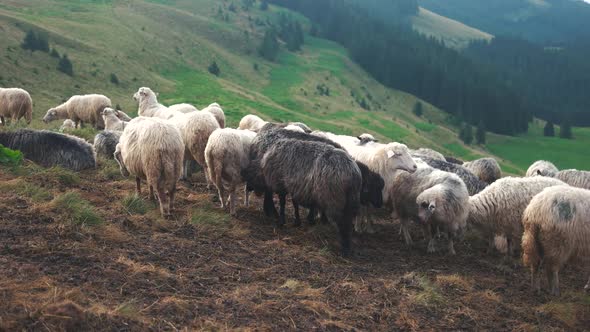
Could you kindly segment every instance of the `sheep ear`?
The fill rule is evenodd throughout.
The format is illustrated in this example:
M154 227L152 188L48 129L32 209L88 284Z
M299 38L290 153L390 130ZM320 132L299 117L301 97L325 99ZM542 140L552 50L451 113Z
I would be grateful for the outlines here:
M393 151L389 150L387 152L387 156L388 158L392 158L396 155L395 154Z
M429 211L433 212L434 211L436 207L434 203L430 203L428 207Z

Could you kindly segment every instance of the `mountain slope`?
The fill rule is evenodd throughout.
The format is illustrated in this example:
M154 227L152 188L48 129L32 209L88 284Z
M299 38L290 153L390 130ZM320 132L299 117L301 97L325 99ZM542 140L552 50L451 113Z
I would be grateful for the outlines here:
M494 37L490 34L466 25L462 23L437 14L424 8L419 8L419 13L412 18L412 25L414 29L421 33L429 36L433 36L444 41L447 46L457 48L464 48L473 40L489 40Z

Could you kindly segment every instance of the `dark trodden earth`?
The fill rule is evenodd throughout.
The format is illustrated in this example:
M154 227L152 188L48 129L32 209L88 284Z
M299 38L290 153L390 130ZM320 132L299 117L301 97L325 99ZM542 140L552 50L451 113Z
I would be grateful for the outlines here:
M413 248L407 248L399 235L399 225L384 212L378 215L377 233L354 237L352 258L346 259L339 257L337 230L331 225L293 227L292 218L283 229L275 227L274 221L263 217L260 198L254 198L249 208L239 207L237 219L219 208L213 191L207 190L200 172L189 182L181 182L173 218L162 220L155 205L149 202L145 187L142 199L128 202L135 182L120 177L116 166L111 162L99 166L100 170L74 174L60 169L43 170L31 164L15 169L0 168L0 331L107 330L307 330L527 330L584 330L590 327L590 304L582 289L588 276L572 266L561 273L562 296L533 295L529 283L529 274L517 257L507 258L498 253L486 254L486 243L470 233L456 245L457 256L446 255L445 239L438 240L438 253L427 254L420 228L411 229L416 242ZM80 214L72 197L88 202L96 208ZM68 205L59 198L70 197Z

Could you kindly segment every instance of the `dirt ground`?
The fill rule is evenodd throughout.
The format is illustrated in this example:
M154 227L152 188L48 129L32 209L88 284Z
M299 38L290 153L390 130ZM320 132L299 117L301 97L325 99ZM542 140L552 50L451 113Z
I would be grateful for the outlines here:
M508 259L499 254L485 254L486 244L469 236L456 246L457 256L449 257L442 242L437 254L428 254L419 229L413 229L413 237L418 240L413 248L406 248L398 233L399 225L381 218L377 234L354 237L353 257L346 259L339 257L337 231L330 225L294 227L292 222L280 230L260 212L260 200L255 197L250 208L240 207L237 218L231 218L214 203L214 192L207 190L198 175L191 183L181 183L173 219L163 220L153 205L145 215L130 213L120 201L134 190L134 181L117 177L110 179L99 172L82 172L76 184L66 185L47 177L21 175L20 179L48 190L54 198L73 190L94 206L104 221L98 225L73 225L56 211L50 200L39 203L14 189L0 189L0 331L32 330L121 330L125 331L168 330L425 330L590 330L590 297L582 291L588 276L570 267L560 274L563 296L533 295L529 285L529 276L517 257ZM19 180L15 172L0 168L0 184Z

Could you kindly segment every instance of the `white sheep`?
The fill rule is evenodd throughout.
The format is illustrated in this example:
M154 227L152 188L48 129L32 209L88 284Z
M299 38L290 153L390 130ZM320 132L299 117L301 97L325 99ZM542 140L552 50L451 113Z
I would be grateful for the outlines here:
M562 185L565 183L555 179L546 177L531 177L525 178L507 177L498 180L479 193L469 198L469 210L468 223L486 236L489 241L489 245L490 251L494 246L494 236L499 235L506 236L508 248L508 254L512 254L515 241L519 240L522 234L523 230L521 221L523 212L533 197L547 187Z
M209 112L214 115L221 129L225 128L225 115L223 110L218 103L214 103L202 110Z
M301 122L291 122L287 124L289 125L296 126L300 128L306 133L311 133L312 131L310 127L305 124Z
M162 216L169 216L173 208L177 182L180 177L182 169L182 160L185 148L179 130L173 125L163 120L154 118L139 117L129 122L116 147L114 155L115 159L119 164L123 176L136 175L136 189L138 196L141 192L140 179L145 179L150 189L150 197L153 197L153 190L156 190Z
M559 285L559 272L565 264L578 260L587 267L590 250L590 191L584 189L567 186L555 186L544 190L533 198L524 212L523 218L524 232L522 239L523 261L524 265L530 268L532 286L534 290L540 291L540 277L539 272L543 267L548 278L552 294L558 296L560 292ZM584 289L590 290L590 278Z
M407 146L399 143L394 142L387 144L381 144L375 143L375 146L346 145L344 147L355 160L364 164L372 171L378 174L383 178L385 185L383 189L383 203L387 206L391 206L391 187L395 176L399 171L412 173L416 171L417 165L410 155ZM355 231L362 232L366 229L367 232L373 232L372 225L372 221L366 209L362 209L358 217L355 221Z
M6 125L8 119L15 123L24 117L27 123L30 124L32 120L32 109L33 103L30 94L25 90L18 88L0 88L0 120L3 125Z
M65 132L73 130L76 127L75 122L69 119L66 119L60 127L59 131L61 132Z
M533 163L528 169L525 176L527 177L536 176L541 175L539 176L544 176L553 177L559 171L557 167L552 163L544 160L540 160Z
M490 184L494 182L502 177L502 172L500 166L496 160L492 158L482 158L469 162L465 163L462 165L474 174L482 181Z
M409 230L409 225L412 220L421 222L426 229L426 235L429 240L428 252L434 252L434 241L431 237L433 226L445 226L449 234L449 253L454 255L453 240L454 234L466 225L468 194L465 184L457 175L427 167L421 167L415 173L398 172L390 184L389 193L392 207L400 221L402 234L407 245L412 245L412 240Z
M222 209L226 207L226 203L224 200L226 193L229 192L229 198L228 198L231 216L236 214L236 192L237 187L245 182L241 175L241 171L245 169L250 163L249 155L250 147L256 134L252 131L227 128L214 130L209 139L205 149L205 156L210 179L217 187ZM249 206L249 195L245 188L245 205Z
M563 170L558 172L554 177L560 180L571 186L590 190L590 172L586 171L581 171L573 169Z
M123 121L129 122L133 119L130 117L124 112L120 110L116 110L116 113L117 117Z
M66 102L56 107L49 109L42 120L46 123L59 119L70 119L74 121L77 127L81 126L85 123L90 123L94 127L98 129L104 129L104 122L101 113L106 107L112 107L110 99L104 95L96 94L90 94L86 95L77 95L73 96Z
M257 132L268 122L261 119L261 118L255 115L250 114L245 116L240 120L239 124L238 129L245 129Z
M290 124L286 126L285 125L284 129L292 131L301 133L305 133L305 132L301 127L294 125Z
M116 131L123 131L128 123L128 122L122 120L116 115L118 114L116 110L107 107L103 110L102 115L105 126L105 130Z
M186 103L182 103L180 104L176 104L168 106L168 110L172 112L177 112L184 113L195 112L199 110L194 106L190 104Z
M359 140L359 144L362 145L367 145L369 144L378 142L378 138L377 140L373 135L367 133L363 133L357 137Z
M418 158L422 157L426 157L431 159L443 161L446 161L444 155L432 149L428 148L420 148L416 150L410 150L410 154L414 157L418 157Z
M156 94L148 87L141 87L133 96L134 100L135 100L139 103L138 114L139 116L148 117L155 117L165 119L169 119L177 115L185 114L180 112L172 110L158 102Z
M219 128L219 125L212 113L199 111L201 112L193 112L182 114L172 117L169 121L175 125L180 131L185 147L183 178L187 179L189 175L190 161L195 160L202 168L209 188L210 186L210 180L208 175L207 166L205 158L205 150L209 137L215 130Z

